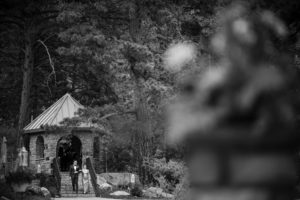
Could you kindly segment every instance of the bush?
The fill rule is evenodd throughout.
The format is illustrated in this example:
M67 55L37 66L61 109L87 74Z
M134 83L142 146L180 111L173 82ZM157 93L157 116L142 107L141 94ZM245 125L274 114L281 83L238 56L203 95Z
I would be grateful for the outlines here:
M0 182L0 197L3 196L9 199L13 200L15 199L15 195L12 188L11 187L11 186L3 182Z
M188 185L188 181L187 177L183 177L180 182L180 183L177 184L174 192L174 200L184 200L188 199L186 195L187 195Z
M14 183L20 184L25 183L31 183L34 178L34 174L30 169L26 168L22 169L23 168L18 168L17 171L13 172L9 172L9 173L5 178L7 183L11 184Z
M111 193L113 192L109 189L103 189L99 188L100 193L102 198L106 198L110 197L110 193Z
M51 199L49 191L46 191L45 188L42 188L38 186L28 186L24 194L20 199L27 200L49 200Z
M56 197L55 196L57 193L56 184L56 180L54 176L49 174L48 174L43 173L39 175L40 179L40 186L43 187L47 188L49 191L52 197Z
M38 178L40 179L40 185L41 187L45 187L49 185L49 184L51 185L55 185L55 178L53 181L50 174L42 173L40 173Z
M161 159L155 159L150 162L150 161L143 162L147 168L150 168L153 178L159 186L161 188L165 191L168 192L172 192L174 191L177 184L179 184L180 180L184 177L186 169L184 163L181 161L171 160L168 162L165 161L167 160L163 158Z
M142 197L143 196L143 192L141 188L139 186L135 185L131 190L130 192L131 196L138 197Z
M168 181L167 180L163 174L160 174L156 176L155 179L158 183L159 187L165 191L170 191L174 189L174 187L172 183Z

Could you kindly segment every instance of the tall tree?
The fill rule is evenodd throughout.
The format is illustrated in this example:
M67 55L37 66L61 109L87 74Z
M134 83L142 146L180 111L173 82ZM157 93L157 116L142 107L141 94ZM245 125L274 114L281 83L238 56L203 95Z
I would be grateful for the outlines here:
M22 85L21 100L19 109L18 130L18 145L20 145L21 132L29 117L30 98L34 67L42 63L35 62L37 59L34 54L41 48L39 41L43 44L42 48L46 47L42 40L44 40L49 37L49 29L54 28L50 24L52 23L51 19L55 18L57 13L55 1L48 1L47 3L43 1L17 1L1 1L1 8L0 12L1 18L0 22L2 26L6 26L8 27L5 31L16 34L18 34L19 42L16 47L20 52L18 57L22 66ZM53 68L53 64L50 59L50 66ZM49 55L45 58L49 60ZM44 62L45 59L39 59L39 61L43 60Z

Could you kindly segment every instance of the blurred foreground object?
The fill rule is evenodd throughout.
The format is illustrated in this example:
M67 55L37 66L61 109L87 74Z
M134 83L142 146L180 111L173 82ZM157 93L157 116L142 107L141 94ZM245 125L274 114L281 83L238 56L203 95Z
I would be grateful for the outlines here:
M6 137L4 137L2 138L1 151L1 158L0 162L3 166L4 165L7 163L7 141Z
M294 116L290 99L287 92L290 79L286 69L289 63L285 61L273 45L272 38L284 37L286 33L284 25L271 12L264 12L260 14L250 14L243 5L235 5L222 15L222 28L212 40L212 47L215 53L220 59L218 65L206 71L199 79L189 83L184 89L180 100L172 109L169 139L171 143L183 143L187 149L187 163L189 168L191 189L189 199L196 200L262 200L293 199L294 186L297 178L295 160L295 156L298 140L295 131Z
M167 50L165 53L164 57L164 61L165 67L169 69L171 71L178 71L186 65L191 63L196 57L196 48L193 44L185 42L181 43L179 43L171 45Z
M6 170L7 158L7 142L6 137L3 137L2 140L1 145L0 160L0 180L4 178Z

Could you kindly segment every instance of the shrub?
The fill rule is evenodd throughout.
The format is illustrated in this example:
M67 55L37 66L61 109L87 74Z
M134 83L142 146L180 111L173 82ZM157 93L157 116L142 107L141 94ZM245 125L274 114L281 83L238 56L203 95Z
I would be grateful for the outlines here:
M9 172L9 173L5 178L7 182L7 183L11 184L12 183L21 183L19 184L26 183L31 183L34 178L34 174L30 169L26 168L18 168L17 171L13 172Z
M174 189L173 186L173 184L171 182L167 181L167 180L163 174L160 174L156 176L155 179L158 183L160 188L164 190L165 191L170 191Z
M101 197L106 198L110 197L110 193L113 192L109 189L103 189L99 188L99 189L101 196Z
M15 195L12 188L10 187L11 186L3 182L0 182L0 197L2 196L7 198L13 200L15 199Z
M141 197L143 196L143 192L141 188L142 187L140 187L136 185L131 189L130 194L132 195L130 196Z
M186 167L182 161L170 160L168 163L165 158L161 158L163 159L152 159L154 160L144 162L144 165L148 168L150 168L151 173L154 179L159 186L159 187L168 192L173 192L176 186L184 176Z
M188 199L186 195L187 195L188 185L188 180L186 176L181 179L181 180L176 186L174 193L174 200L184 200Z
M39 175L40 177L40 186L43 187L47 188L49 191L52 197L53 197L57 194L56 183L55 177L52 175L43 173Z

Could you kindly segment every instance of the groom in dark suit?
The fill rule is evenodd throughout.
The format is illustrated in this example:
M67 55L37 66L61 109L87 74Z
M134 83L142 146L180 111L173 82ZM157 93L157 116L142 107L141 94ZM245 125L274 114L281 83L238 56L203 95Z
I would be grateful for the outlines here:
M73 165L70 166L70 175L72 183L73 191L77 191L75 192L78 193L78 177L80 170L79 166L78 165L76 160L74 160Z

